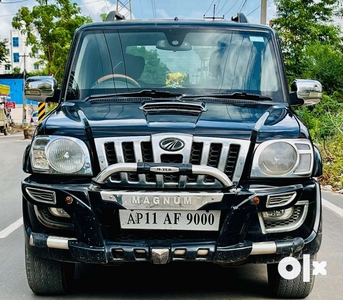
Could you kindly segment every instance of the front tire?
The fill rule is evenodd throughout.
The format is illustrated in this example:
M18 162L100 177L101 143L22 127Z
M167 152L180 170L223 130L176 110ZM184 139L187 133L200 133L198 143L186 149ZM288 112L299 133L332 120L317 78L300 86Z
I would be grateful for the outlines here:
M299 275L293 279L286 279L281 276L278 271L278 264L267 264L268 282L270 291L273 297L282 298L293 298L291 299L300 298L304 298L308 296L311 292L313 288L314 284L315 277L312 273L312 266L310 273L310 282L303 282L303 264L302 260L299 260L301 267L301 271ZM310 262L314 261L316 257L315 255L310 255Z
M25 244L25 255L26 269L27 279L29 286L34 293L38 295L53 295L64 294L68 292L70 286L73 281L74 275L74 264L66 263L52 260L40 257L35 254L32 250L31 246Z

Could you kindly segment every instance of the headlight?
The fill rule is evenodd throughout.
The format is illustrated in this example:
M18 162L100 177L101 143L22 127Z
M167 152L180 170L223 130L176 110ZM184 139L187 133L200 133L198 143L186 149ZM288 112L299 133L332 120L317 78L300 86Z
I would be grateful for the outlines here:
M35 138L32 144L30 156L31 160L32 168L34 172L43 173L68 174L81 174L92 175L89 152L84 142L78 139L69 137L53 136L40 136Z
M262 172L268 175L282 175L291 171L294 167L297 161L297 153L293 146L287 143L283 142L279 142L272 144L268 145L261 153L258 160L258 166Z
M288 140L270 141L260 144L256 149L253 161L251 173L251 177L295 177L299 176L303 177L310 176L313 166L313 149L310 141L302 139L300 140Z

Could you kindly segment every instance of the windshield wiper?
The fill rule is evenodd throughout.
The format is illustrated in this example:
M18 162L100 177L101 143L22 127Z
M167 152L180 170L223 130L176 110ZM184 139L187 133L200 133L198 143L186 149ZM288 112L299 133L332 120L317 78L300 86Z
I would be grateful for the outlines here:
M197 99L208 98L212 98L231 99L242 99L258 101L262 100L263 101L268 101L272 100L272 98L267 96L256 94L249 93L243 92L236 92L234 93L229 94L221 93L217 93L213 94L203 95L202 96L197 98Z
M105 94L91 95L84 100L87 101L94 99L98 99L114 97L140 97L144 96L152 98L173 98L173 100L179 100L183 98L184 94L180 93L176 93L167 91L149 90L140 90L142 91L133 92L117 93L109 94Z

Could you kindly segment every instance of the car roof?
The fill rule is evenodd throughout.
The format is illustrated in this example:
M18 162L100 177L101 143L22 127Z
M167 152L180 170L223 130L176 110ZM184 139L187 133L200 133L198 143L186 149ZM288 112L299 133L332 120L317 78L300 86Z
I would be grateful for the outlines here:
M272 28L266 25L247 23L236 22L223 19L216 20L194 19L180 19L176 18L174 19L143 20L139 19L129 19L109 21L90 23L82 25L78 30L103 29L109 29L114 28L118 29L127 28L146 28L153 27L157 28L166 27L171 27L175 28L182 27L191 27L195 28L199 27L216 28L229 28L241 30L251 31L255 31L274 32Z

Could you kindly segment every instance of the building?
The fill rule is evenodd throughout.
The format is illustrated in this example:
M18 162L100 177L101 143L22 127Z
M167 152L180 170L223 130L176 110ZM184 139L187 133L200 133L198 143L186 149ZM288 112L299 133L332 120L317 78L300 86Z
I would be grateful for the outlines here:
M7 47L7 62L3 62L0 66L0 83L10 86L10 90L11 92L7 100L15 102L15 109L12 109L11 114L14 123L18 124L22 124L24 120L29 120L32 112L37 109L37 102L29 100L25 101L23 93L24 81L24 70L28 73L42 70L44 66L39 64L39 58L32 55L31 47L26 45L26 35L22 34L19 30L11 28L8 40ZM25 103L25 107L23 107L23 103Z
M0 65L0 74L4 74L23 73L25 69L27 72L32 72L42 70L43 66L39 64L39 58L32 55L31 47L26 45L26 35L22 34L19 30L11 28L10 32L10 36L8 39L7 58L7 62Z

